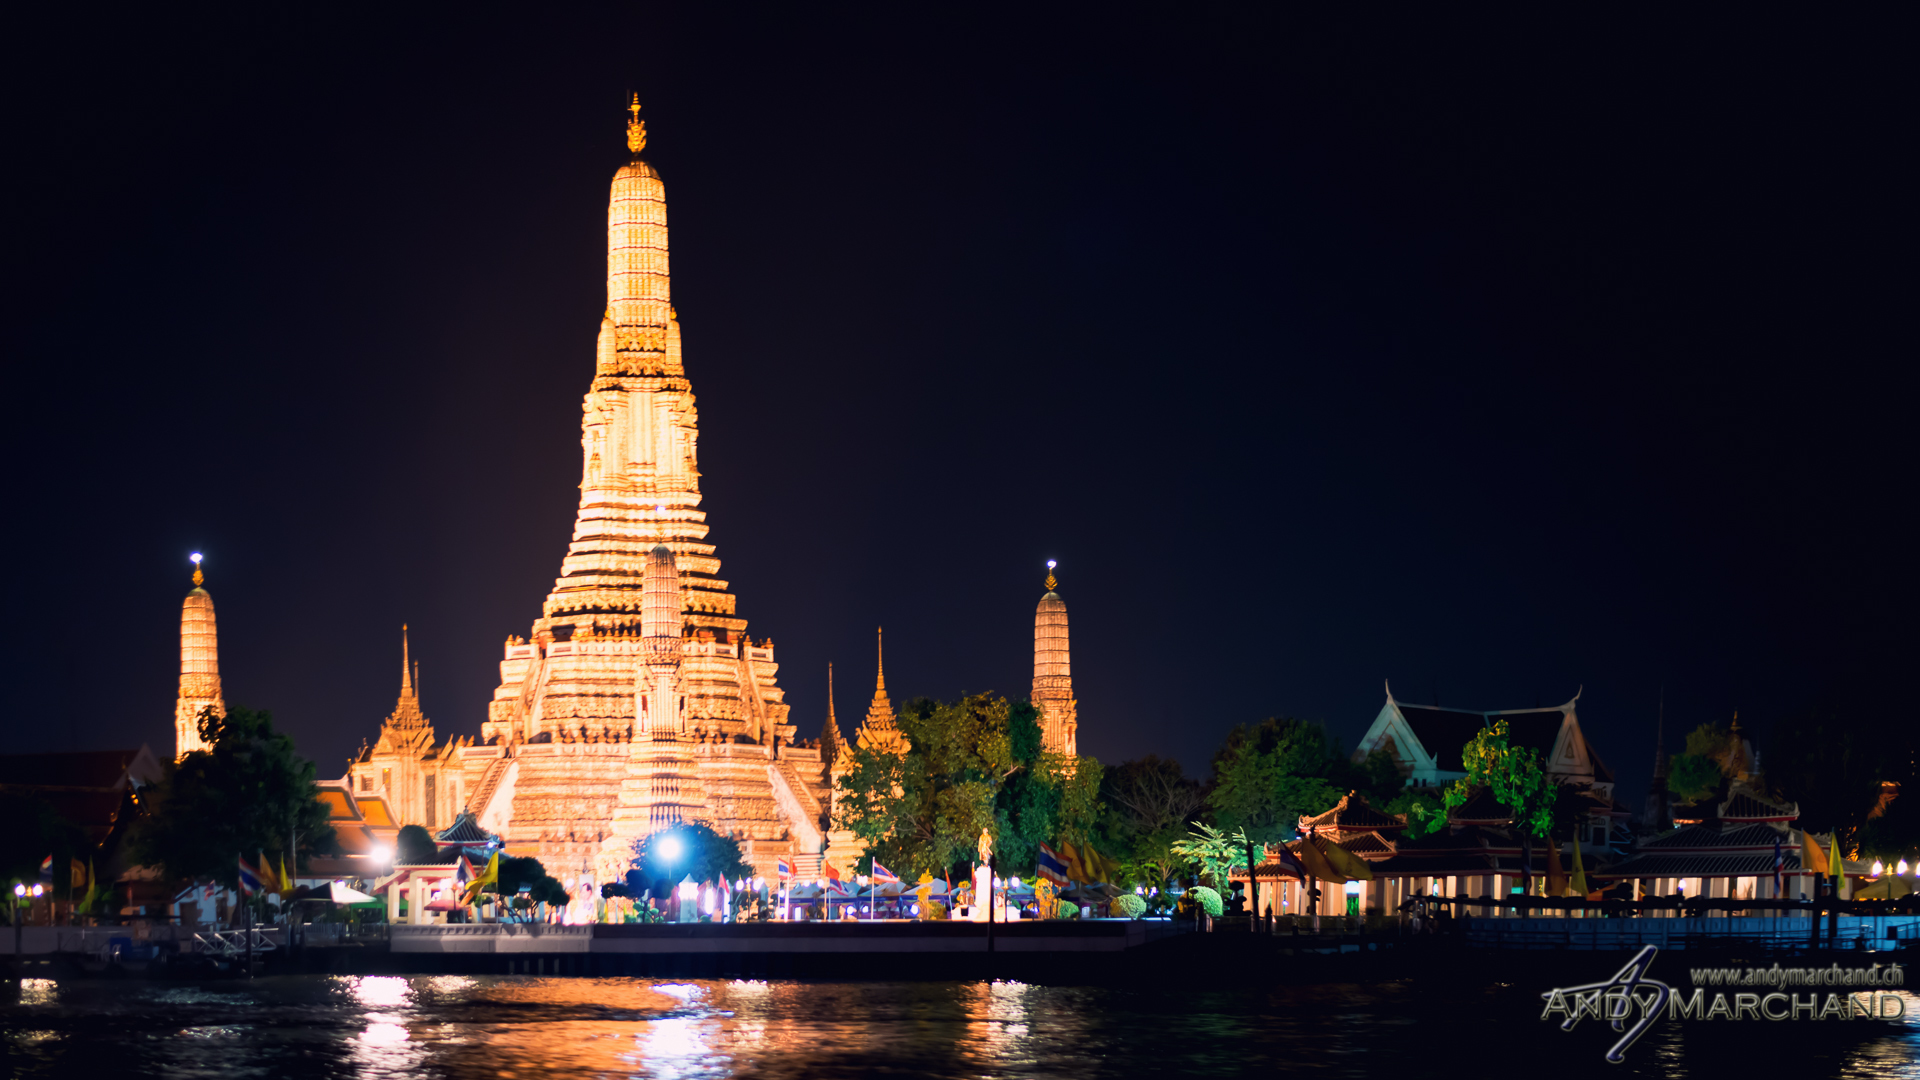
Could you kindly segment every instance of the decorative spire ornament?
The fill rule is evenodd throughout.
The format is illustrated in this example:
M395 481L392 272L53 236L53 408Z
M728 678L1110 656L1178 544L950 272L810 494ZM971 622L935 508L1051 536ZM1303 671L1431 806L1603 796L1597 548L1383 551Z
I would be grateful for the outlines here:
M202 585L204 581L204 577L201 568L201 564L204 556L198 552L194 552L189 557L194 566L192 577L193 584L197 587Z
M1053 571L1057 565L1057 560L1048 560L1047 565L1049 571L1044 583L1045 587L1048 591L1052 591L1056 589L1058 583L1054 575Z
M630 151L637 155L643 150L646 144L646 133L644 121L639 118L641 106L636 92L632 96L628 109L631 117L627 126L627 144Z

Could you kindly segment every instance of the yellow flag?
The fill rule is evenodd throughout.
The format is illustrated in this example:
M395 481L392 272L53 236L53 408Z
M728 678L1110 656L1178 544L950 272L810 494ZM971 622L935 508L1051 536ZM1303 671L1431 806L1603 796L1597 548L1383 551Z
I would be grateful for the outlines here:
M279 881L281 889L284 893L290 894L294 889L295 885L288 871L288 860L283 857L280 863L279 872Z
M1315 838L1323 847L1323 853L1330 864L1346 876L1346 880L1373 880L1373 874L1367 862L1331 840L1320 838Z
M1811 834L1802 832L1802 868L1824 876L1828 871L1828 861L1826 855L1813 840Z
M83 912L90 911L99 896L99 884L90 858L87 870L88 883L86 892L80 903L79 909Z
M1300 842L1298 857L1303 867L1314 877L1320 880L1338 883L1343 883L1350 879L1329 861L1326 854L1312 840L1304 838Z
M469 886L466 894L462 902L471 904L486 884L497 884L499 871L499 854L496 850L490 859L484 872L477 877Z
M1848 890L1849 883L1845 875L1844 861L1837 848L1837 827L1832 836L1828 859L1829 873L1836 877L1836 896L1841 899L1849 899Z
M1576 897L1583 898L1588 897L1589 889L1583 866L1580 841L1576 835L1573 845L1571 879L1571 894Z

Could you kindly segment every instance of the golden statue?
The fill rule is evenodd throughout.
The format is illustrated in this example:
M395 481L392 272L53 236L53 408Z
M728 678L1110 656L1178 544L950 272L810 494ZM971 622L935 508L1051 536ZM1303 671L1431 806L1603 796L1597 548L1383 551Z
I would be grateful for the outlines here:
M978 843L979 864L984 865L990 865L992 853L992 843L991 838L987 830L983 828Z

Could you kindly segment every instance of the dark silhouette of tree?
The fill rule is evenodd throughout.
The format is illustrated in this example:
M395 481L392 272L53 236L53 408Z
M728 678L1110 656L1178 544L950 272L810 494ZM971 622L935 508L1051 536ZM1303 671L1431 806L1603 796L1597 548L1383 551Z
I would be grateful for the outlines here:
M237 859L244 854L251 860L261 853L285 855L291 847L299 858L338 850L326 806L318 800L313 764L296 755L291 738L274 730L269 712L232 708L225 716L203 711L198 727L207 747L166 766L164 777L147 797L149 814L134 827L128 842L135 858L145 865L161 867L171 876L215 880L232 886L237 880Z

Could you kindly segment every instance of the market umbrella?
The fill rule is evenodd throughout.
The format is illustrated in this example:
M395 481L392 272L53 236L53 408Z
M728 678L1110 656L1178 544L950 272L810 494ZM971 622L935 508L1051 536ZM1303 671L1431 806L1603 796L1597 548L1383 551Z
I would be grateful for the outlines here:
M1853 899L1862 900L1896 899L1908 895L1914 891L1910 881L1897 875L1888 875L1857 888L1853 891Z

